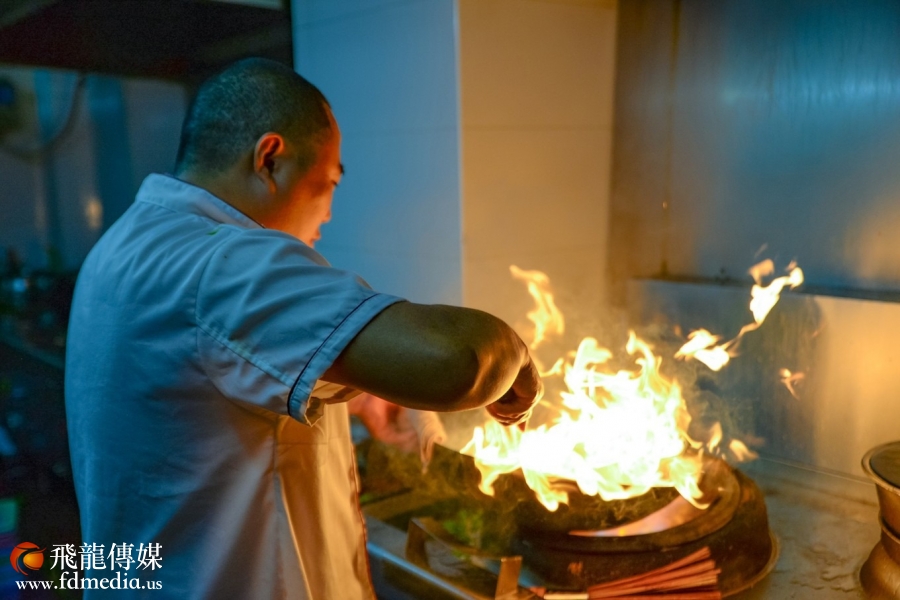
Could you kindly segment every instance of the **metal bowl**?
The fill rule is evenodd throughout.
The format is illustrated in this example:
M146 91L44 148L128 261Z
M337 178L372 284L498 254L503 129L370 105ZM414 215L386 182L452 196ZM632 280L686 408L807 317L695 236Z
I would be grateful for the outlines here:
M867 475L875 484L882 517L887 526L895 535L900 533L900 440L875 447L868 452L862 459L862 466Z
M896 592L900 587L900 566L892 558L882 544L878 542L859 572L859 579L867 597L871 600L897 600Z
M859 574L860 582L868 597L872 600L889 600L897 598L897 590L900 590L900 539L891 530L882 517L880 524L882 529L880 542L876 545L861 569Z

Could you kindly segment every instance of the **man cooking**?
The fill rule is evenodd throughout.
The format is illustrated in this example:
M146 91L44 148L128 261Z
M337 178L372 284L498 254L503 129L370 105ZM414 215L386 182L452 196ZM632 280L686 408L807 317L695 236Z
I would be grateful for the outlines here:
M524 344L505 323L483 312L456 307L416 304L371 290L357 275L332 268L313 248L331 214L332 194L342 178L339 128L323 95L291 69L269 60L249 59L233 65L201 86L186 116L174 176L151 174L143 183L133 204L92 249L80 272L71 313L66 366L66 404L73 469L85 544L160 544L160 571L135 571L128 575L161 581L162 590L110 592L114 597L181 598L298 598L347 600L374 597L368 575L363 522L357 502L357 479L345 401L361 390L409 408L451 412L484 406L501 424L512 425L524 421L543 388Z

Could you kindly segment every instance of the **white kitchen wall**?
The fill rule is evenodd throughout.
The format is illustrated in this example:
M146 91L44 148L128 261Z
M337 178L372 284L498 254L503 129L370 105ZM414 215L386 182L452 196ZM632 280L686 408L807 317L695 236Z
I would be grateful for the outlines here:
M343 149L347 175L336 196L332 223L326 226L319 249L336 265L358 271L377 288L405 295L415 300L461 303L490 311L514 323L530 305L523 286L509 276L509 264L548 271L560 296L599 307L604 291L613 93L616 5L611 0L406 0L293 0L296 69L320 87L331 102L345 137Z
M347 172L335 196L332 222L325 226L317 248L337 267L354 270L376 288L421 302L461 303L459 128L455 23L456 11L454 0L365 1L357 0L293 0L295 64L298 71L321 89L331 104L343 134L342 157Z
M600 311L605 290L616 21L615 1L561 0L459 0L462 119L464 302L516 323L531 306L523 285L510 277L509 265L547 272L562 310Z

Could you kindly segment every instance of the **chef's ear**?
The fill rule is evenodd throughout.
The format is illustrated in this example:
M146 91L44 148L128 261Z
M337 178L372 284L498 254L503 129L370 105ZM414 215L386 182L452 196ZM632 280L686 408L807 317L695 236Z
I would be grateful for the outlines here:
M254 148L253 158L253 170L256 175L266 186L271 193L277 192L277 185L275 177L277 162L285 152L286 146L284 139L280 134L269 132L260 136Z

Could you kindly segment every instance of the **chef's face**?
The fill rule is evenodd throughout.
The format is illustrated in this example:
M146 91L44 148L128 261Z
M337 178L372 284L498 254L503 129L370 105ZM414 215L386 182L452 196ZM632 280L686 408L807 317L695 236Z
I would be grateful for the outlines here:
M321 226L331 219L331 208L334 192L343 175L343 168L341 163L340 146L341 138L339 129L332 117L332 127L325 140L321 143L316 161L306 172L297 176L289 191L291 208L291 227L295 236L311 247L321 238Z

